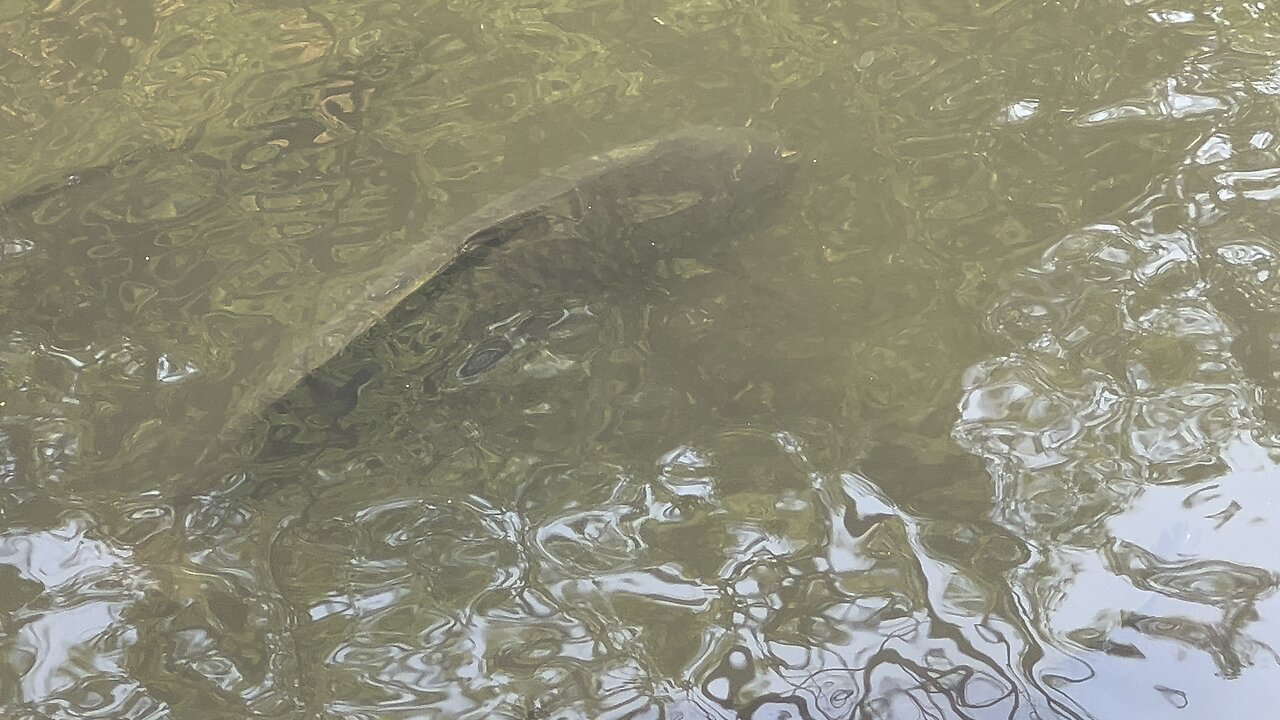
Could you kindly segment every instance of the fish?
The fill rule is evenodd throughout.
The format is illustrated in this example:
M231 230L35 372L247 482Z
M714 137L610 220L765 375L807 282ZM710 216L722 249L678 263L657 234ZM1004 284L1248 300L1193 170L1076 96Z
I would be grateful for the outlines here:
M553 263L584 264L584 272L596 272L602 264L625 270L645 261L685 252L689 244L727 232L750 230L786 195L794 169L790 153L775 134L753 129L697 126L606 151L549 172L441 230L426 235L385 266L374 269L350 285L356 292L314 299L308 332L294 332L237 385L220 431L200 455L200 462L210 462L235 445L238 437L278 401L414 295L444 276L468 257L507 243L545 244L539 257ZM478 372L503 356L495 347L463 367L464 374Z

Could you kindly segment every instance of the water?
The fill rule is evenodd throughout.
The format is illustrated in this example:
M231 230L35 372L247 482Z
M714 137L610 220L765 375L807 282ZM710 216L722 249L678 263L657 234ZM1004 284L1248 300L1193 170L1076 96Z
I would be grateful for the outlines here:
M14 718L1074 718L1255 717L1280 699L1277 491L1280 412L1276 310L1280 305L1280 14L1258 3L605 2L256 5L98 2L0 7L0 127L4 209L0 214L0 514L0 708ZM392 262L404 246L570 159L691 124L758 127L781 133L801 164L785 204L756 230L710 236L704 250L658 259L609 284L566 272L519 278L496 257L467 268L405 309L410 321L376 329L246 435L260 454L206 478L172 460L219 402L192 389L270 351L281 331L306 327L315 298L343 292L359 273Z

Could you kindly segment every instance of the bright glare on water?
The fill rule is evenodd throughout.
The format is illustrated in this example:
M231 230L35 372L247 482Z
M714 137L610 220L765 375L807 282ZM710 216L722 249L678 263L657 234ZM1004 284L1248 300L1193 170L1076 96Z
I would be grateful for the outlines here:
M1255 719L1280 705L1280 9L1270 1L1132 0L787 0L219 3L169 0L0 1L0 716L17 719L596 720ZM517 213L563 168L586 156L696 127L661 169L624 152L606 163L600 192L559 194L504 225L472 214L488 204ZM459 227L494 244L447 267L387 316L381 301L424 273L423 247L460 242ZM577 230L554 218L590 216Z

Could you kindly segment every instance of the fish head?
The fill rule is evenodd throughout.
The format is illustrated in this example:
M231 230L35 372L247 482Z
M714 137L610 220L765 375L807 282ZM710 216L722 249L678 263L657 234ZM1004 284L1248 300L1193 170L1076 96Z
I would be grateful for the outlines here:
M612 163L614 171L600 176L602 181L585 189L600 203L608 206L611 226L624 231L632 248L665 256L693 251L696 244L750 232L766 225L787 196L794 176L795 158L775 134L752 129L695 127L672 133L638 145L622 148L602 157L602 161Z

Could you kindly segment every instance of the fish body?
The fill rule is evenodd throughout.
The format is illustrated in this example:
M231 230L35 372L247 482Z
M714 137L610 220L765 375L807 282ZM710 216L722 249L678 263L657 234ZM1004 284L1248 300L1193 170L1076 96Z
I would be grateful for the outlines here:
M311 309L313 331L293 334L238 386L224 425L203 456L212 458L276 401L398 307L469 254L511 242L554 243L540 257L592 272L602 267L632 267L641 261L680 252L690 243L736 229L746 229L783 196L792 172L785 151L775 136L751 130L695 127L595 155L543 176L411 246L390 265L367 273L347 296L317 298Z

